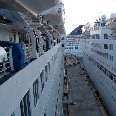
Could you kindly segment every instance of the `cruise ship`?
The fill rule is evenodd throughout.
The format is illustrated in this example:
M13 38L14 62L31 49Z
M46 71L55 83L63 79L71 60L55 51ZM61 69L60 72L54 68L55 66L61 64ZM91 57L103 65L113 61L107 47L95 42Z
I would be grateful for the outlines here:
M83 56L85 70L89 77L96 90L96 92L102 101L107 110L109 114L109 115L114 116L116 115L116 52L115 54L116 46L116 14L114 13L112 13L110 18L108 18L107 20L106 15L102 15L99 19L95 21L93 26L89 23L86 24L83 29L85 29L84 30L81 35L77 35L77 39L79 42L78 47L81 52Z
M78 49L78 41L76 41L76 39L69 36L69 38L67 35L64 43L65 46L64 49L65 47L64 51L64 55L67 56L71 56L72 55L76 57L82 57L82 55L80 51Z
M81 65L81 68L84 68L83 57L82 59L82 54L81 49L80 51L78 47L80 40L81 39L77 39L80 35L81 37L82 31L82 27L85 25L80 25L72 31L69 35L67 35L64 41L64 46L65 44L64 51L64 55L67 56L71 56L72 58L72 56L79 60Z
M63 116L63 95L64 73L64 57L63 52L64 48L63 41L66 35L64 26L65 18L64 19L65 12L64 5L61 0L35 0L37 1L29 0L0 0L0 116Z

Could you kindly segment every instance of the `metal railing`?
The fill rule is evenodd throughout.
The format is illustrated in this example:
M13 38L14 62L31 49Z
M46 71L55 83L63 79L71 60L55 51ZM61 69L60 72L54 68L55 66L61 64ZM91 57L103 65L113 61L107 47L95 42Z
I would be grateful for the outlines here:
M25 62L27 62L31 60L32 58L32 44L24 44L24 48L25 56Z
M5 77L3 76L7 75L13 71L14 71L13 61L12 52L12 46L8 47L4 47L5 50L7 54L7 60L5 57L1 63L0 61L0 78ZM23 49L24 47L25 59L25 63L29 62L32 58L32 44L24 44Z

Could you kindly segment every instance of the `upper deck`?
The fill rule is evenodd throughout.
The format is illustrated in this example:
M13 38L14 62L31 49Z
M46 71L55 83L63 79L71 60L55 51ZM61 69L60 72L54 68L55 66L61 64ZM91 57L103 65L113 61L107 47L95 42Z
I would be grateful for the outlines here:
M63 5L60 0L51 2L48 0L44 3L44 2L39 0L35 2L32 4L33 1L29 0L30 1L17 1L13 0L15 1L10 1L8 2L4 1L0 2L0 7L2 7L2 9L0 9L0 32L1 30L0 37L0 46L3 47L6 52L7 56L1 60L4 60L0 62L0 84L2 84L14 75L22 70L28 65L52 48L57 44L59 44L61 41L65 36L64 22L63 15L62 15L64 11ZM55 12L54 13L51 11L55 10ZM8 9L13 9L11 10Z

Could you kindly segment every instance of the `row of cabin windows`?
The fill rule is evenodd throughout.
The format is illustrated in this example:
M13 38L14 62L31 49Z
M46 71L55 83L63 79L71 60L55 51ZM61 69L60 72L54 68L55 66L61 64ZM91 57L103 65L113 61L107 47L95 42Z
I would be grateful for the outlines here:
M104 39L108 39L108 35L106 34L104 34Z
M94 47L98 47L98 48L102 46L98 43L91 43L91 46Z
M114 50L113 49L113 44L109 44L108 46L108 44L104 44L104 49Z
M104 39L109 39L116 40L116 36L114 36L111 34L112 35L107 35L107 33L104 34Z
M113 56L108 54L109 53L105 53L92 49L91 50L91 51L97 54L98 54L98 55L110 60L111 61L115 60L114 59L114 57Z
M91 39L99 39L100 38L99 34L93 34L95 35L91 35ZM104 35L104 39L108 39L108 34L106 32ZM109 36L111 39L112 36L113 35Z
M109 86L110 88L111 84L107 81L106 81L105 77L101 75L99 76L102 77L105 79L102 83L102 81L99 82L100 85L98 86L102 86L105 90L106 92L107 90L107 93L111 98L114 103L116 100L114 94L113 96L111 92L108 87ZM116 91L115 87L112 86L112 88L111 86L112 90L114 90L115 93ZM99 80L98 79L98 81L99 81ZM105 81L105 82L104 83L104 81ZM106 83L106 84L105 85L105 83Z
M45 81L49 80L48 79L48 67L49 69L50 70L50 63L48 63L48 66L46 64L45 69L45 78L44 75L44 70L42 71L40 75L41 87L41 92L39 92L39 82L38 77L33 84L33 99L34 97L33 101L34 99L34 105L36 108L37 104L37 103L39 99L39 97L42 92L44 88ZM31 116L30 101L30 92L28 89L28 91L23 98L20 103L21 116ZM15 115L14 111L11 115L11 116L15 116ZM49 72L50 75L50 71Z
M36 99L40 98L38 96L38 90L37 88L35 93L36 95L34 102L35 100L34 104L35 108L38 100ZM57 109L57 104L56 105L55 114L58 114L56 113ZM36 81L33 83L39 83L37 82L38 80L37 78ZM47 115L45 111L44 116L46 116ZM60 92L58 88L58 94L59 96L59 92ZM58 104L58 102L59 101L57 97L57 102ZM59 89L60 87L60 82L59 84ZM42 72L41 74L43 75ZM60 76L61 78L61 73ZM62 71L62 68L61 69ZM38 84L37 85L38 87ZM41 90L41 92L42 92L42 91Z
M38 79L40 78L37 78L33 84L33 95L34 105L36 108L39 98L40 95L43 91L45 82L48 80L48 76L50 73L50 63L47 63L49 64L45 66L45 77L44 74L44 70L42 71L40 75L41 86L41 90L39 93L39 80ZM28 91L23 98L20 103L20 106L21 116L31 116L31 106L30 108L31 102L30 104L31 100L30 91L29 89ZM15 115L14 111L11 115L11 116L15 116ZM59 84L59 88L60 88L60 82ZM59 89L58 90L58 95L59 93ZM58 103L58 99L57 97L57 101ZM49 68L49 72L48 70ZM62 71L62 68L61 69ZM61 75L60 76L61 78ZM57 108L56 109L57 111Z
M106 74L110 79L116 83L116 76L111 73L105 68L101 65L95 61L90 57L89 56L89 61L90 61L95 64L96 64L99 69L103 72L105 73L103 74Z
M57 97L57 102L55 108L55 112L54 116L57 116L57 112L59 99ZM47 116L46 112L45 111L44 116ZM59 94L59 88L58 90L58 96ZM60 85L60 83L58 84ZM59 86L59 87L60 87L61 86Z
M38 102L39 96L39 83L37 78L36 80L33 84L33 90L34 102L34 103L35 108L37 103Z
M108 59L108 58L109 56L109 61L110 59L112 62L114 57L110 55L108 56L108 53L103 53L103 57ZM112 68L113 71L116 72L116 68L114 67L109 67L111 66L107 64L103 61L99 60L99 61L107 66L107 67ZM96 53L93 49L92 51Z
M30 102L30 91L28 89L28 91L23 98L20 103L21 115L22 116L31 116Z
M41 93L39 91L39 82L38 77L33 84L33 89L34 103L35 108L39 99L40 94L44 91L43 90L45 85L45 83L48 79L48 68L49 67L45 66L45 77L44 74L44 70L42 71L40 75L41 87Z
M73 47L67 47L64 49L73 49ZM78 47L75 47L75 49L78 49Z
M116 72L116 68L114 67L110 67L112 66L108 64L101 60L98 61L101 63L102 63L111 69L112 69L112 71Z
M107 71L107 69L104 68L103 66L101 66L99 63L95 62L93 59L89 57L89 59L93 64L96 65L106 76L108 76L110 79L116 83L116 76L113 75L109 71ZM114 92L116 92L116 90L115 87L112 86L112 85L110 85L110 83L108 81L106 81L105 76L100 75L100 77L103 77L103 79L105 79L103 82L103 83L101 81L99 82L100 83L100 86L103 86L107 92L111 96L113 101L116 101L115 96L112 95L109 93L108 92L111 92L109 91L108 86L111 86L112 89ZM105 84L104 84L105 82L104 81L106 81L107 85L106 87ZM99 79L98 80L99 81Z
M73 49L73 47L67 47L64 49Z
M75 47L75 49L78 49L78 47Z
M106 49L113 50L113 44L104 44L104 49ZM96 43L91 43L91 46L94 47L100 47L100 44Z
M73 43L71 43L66 46L68 46L73 47Z
M20 106L21 116L31 116L31 112L30 101L30 91L28 89L28 91L23 98L20 103ZM14 111L11 115L11 116L15 116L15 115Z
M99 34L94 34L96 35L91 35L91 39L99 39L100 38Z

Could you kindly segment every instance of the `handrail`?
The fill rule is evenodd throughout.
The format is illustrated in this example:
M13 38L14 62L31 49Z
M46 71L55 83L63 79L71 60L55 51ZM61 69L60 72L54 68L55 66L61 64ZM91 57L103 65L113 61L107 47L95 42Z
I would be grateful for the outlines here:
M25 58L25 62L27 62L31 60L32 58L32 44L30 43L28 44L23 44L24 46Z

